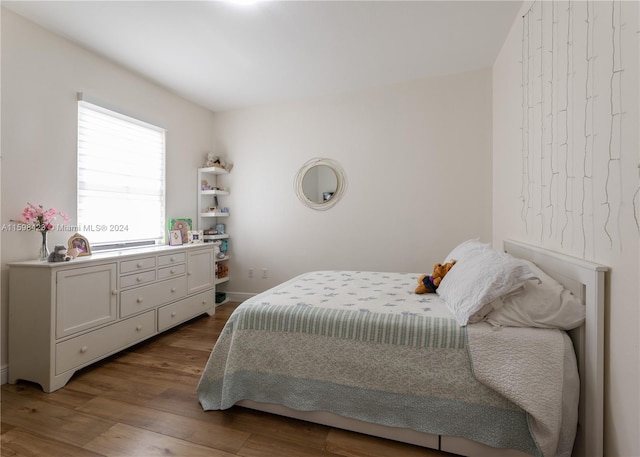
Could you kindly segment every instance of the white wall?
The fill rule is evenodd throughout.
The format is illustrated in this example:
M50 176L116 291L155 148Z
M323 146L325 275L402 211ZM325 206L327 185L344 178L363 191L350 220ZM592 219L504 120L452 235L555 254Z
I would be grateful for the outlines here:
M212 112L184 100L154 84L43 29L2 8L2 85L1 89L2 129L2 181L1 221L8 224L10 219L18 218L27 202L60 209L71 214L71 225L75 224L76 191L77 91L105 102L108 107L167 129L167 217L196 217L196 168L202 164L212 145ZM2 368L7 366L6 348L8 295L7 288L7 262L36 258L39 242L38 233L3 232L1 237L2 291ZM50 246L64 244L72 233L51 232Z
M258 292L305 271L320 269L349 269L427 272L460 240L476 237L489 241L491 232L491 74L488 70L431 79L340 96L323 97L302 102L258 107L216 114L214 122L218 153L234 161L234 168L228 178L231 195L225 198L232 216L227 220L231 253L231 282L225 287L230 291L246 293ZM293 185L296 172L306 162L315 156L338 160L347 175L348 187L342 200L328 211L315 211L303 206L296 196ZM269 269L269 279L261 278L262 268ZM247 278L250 267L257 273L253 279Z
M499 246L505 238L514 238L612 267L607 292L605 358L605 456L640 456L639 417L640 392L639 289L639 202L638 79L638 2L609 2L571 2L572 8L565 2L536 2L527 16L531 2L526 2L493 68L493 121L494 143L493 168L493 244Z

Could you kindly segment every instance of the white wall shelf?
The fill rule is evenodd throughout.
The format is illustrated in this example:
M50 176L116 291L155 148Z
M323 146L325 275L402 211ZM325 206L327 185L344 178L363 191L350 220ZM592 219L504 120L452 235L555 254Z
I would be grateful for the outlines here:
M203 239L208 240L218 240L227 239L229 238L229 234L225 233L226 234L208 235L204 235L205 238Z
M201 195L207 195L224 196L228 196L230 192L226 191L219 190L213 189L215 190L201 190Z
M197 230L206 230L211 228L215 228L218 223L218 218L228 218L230 213L220 211L224 207L218 199L220 197L225 197L230 194L229 190L223 187L218 178L222 176L228 175L228 170L218 167L209 167L207 168L199 168L197 175L197 208L198 212L197 225ZM229 257L227 254L224 258L214 258L214 272L218 272L219 269L225 270L226 275L221 278L215 278L215 284L220 284L229 281L229 274L226 268L222 263L228 261ZM203 234L205 243L214 241L225 240L229 238L229 233L225 233L212 235ZM206 181L206 187L203 188L204 181Z

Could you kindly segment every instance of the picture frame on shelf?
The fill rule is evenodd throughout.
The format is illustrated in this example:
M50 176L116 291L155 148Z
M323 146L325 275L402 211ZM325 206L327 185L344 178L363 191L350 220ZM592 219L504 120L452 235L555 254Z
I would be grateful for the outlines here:
M201 230L197 230L193 231L189 230L187 235L188 239L188 244L200 244L204 242L203 235L203 231Z
M173 218L169 220L168 226L168 230L180 230L182 237L182 244L188 244L188 233L192 228L192 218Z
M169 235L168 237L169 239L169 245L172 246L179 246L183 245L183 239L181 230L177 229L168 231Z
M75 257L87 256L91 256L91 249L90 244L87 238L83 236L78 233L76 233L68 239L68 252L72 251L76 254Z

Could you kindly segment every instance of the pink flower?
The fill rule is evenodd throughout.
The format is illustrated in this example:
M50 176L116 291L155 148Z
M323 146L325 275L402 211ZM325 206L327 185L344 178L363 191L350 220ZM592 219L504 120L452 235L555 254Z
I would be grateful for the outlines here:
M57 216L61 216L64 222L68 222L68 217L66 213L52 208L45 210L41 204L37 206L30 203L28 205L22 212L22 220L13 220L11 221L26 225L28 230L35 230L43 232L49 231L54 229L53 223Z

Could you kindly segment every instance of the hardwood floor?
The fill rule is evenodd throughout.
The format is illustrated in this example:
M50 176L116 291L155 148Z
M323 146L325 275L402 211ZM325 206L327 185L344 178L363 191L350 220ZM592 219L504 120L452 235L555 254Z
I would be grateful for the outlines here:
M195 392L201 371L216 340L228 317L238 304L226 304L217 308L215 316L199 318L78 372L65 387L49 394L43 392L38 384L26 383L2 386L1 407L1 456L86 457L90 456L165 457L226 457L234 456L253 457L318 457L343 456L347 457L452 456L445 453L236 407L223 411L202 411Z

